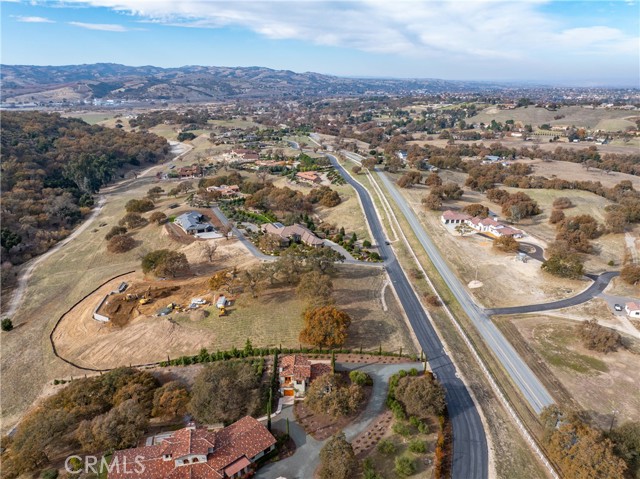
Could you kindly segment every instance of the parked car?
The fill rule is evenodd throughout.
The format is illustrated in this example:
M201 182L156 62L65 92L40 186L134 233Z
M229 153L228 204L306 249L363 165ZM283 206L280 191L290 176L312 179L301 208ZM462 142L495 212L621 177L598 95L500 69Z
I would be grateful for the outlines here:
M623 307L619 304L615 304L614 306L614 310L617 311L622 311L623 309Z

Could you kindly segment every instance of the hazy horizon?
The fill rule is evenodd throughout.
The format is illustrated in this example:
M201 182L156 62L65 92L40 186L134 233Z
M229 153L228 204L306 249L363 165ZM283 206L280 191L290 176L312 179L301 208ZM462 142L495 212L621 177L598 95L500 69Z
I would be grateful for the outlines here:
M64 65L106 63L173 68L185 65L234 65L245 67L257 65L269 68L359 78L433 79L587 87L640 87L640 9L636 1L588 2L534 0L515 2L496 0L459 1L455 0L381 2L373 0L343 1L261 1L185 0L180 2L121 0L72 0L64 2L2 2L2 63L16 65Z

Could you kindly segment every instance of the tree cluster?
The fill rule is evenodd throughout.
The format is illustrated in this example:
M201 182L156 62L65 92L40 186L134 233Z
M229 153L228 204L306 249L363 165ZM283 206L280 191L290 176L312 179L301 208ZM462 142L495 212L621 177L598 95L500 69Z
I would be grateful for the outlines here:
M308 201L312 204L318 203L322 206L329 207L335 207L341 203L341 199L337 191L333 190L327 186L320 186L320 187L312 189L307 196Z
M579 334L584 346L588 349L604 353L615 352L622 344L622 338L619 333L611 329L602 326L594 319L581 323L578 329Z
M334 417L340 417L347 416L356 412L364 399L364 393L361 385L354 383L349 384L338 374L327 373L315 379L308 388L305 401L306 405L313 411L319 414L327 414Z
M189 273L190 267L185 254L165 249L152 251L143 257L141 265L144 273L152 273L158 277L170 276L174 277L177 275Z
M118 448L134 447L139 439L144 434L151 411L154 394L158 387L158 382L150 373L127 368L120 368L99 376L74 380L64 388L43 401L41 405L26 415L7 445L7 450L3 454L3 477L14 478L26 472L40 469L66 451L81 448L86 452L93 453Z
M431 415L442 415L446 407L445 395L444 390L437 380L435 380L431 374L427 374L417 377L409 376L401 377L394 389L394 396L402 405L408 415L424 419Z
M501 236L494 240L493 244L493 248L506 253L516 253L519 249L519 243L513 237L509 236Z
M188 408L189 412L199 421L206 424L212 424L220 422L227 424L234 422L246 415L252 415L260 412L262 404L261 375L247 362L220 361L215 363L207 364L195 379Z
M346 341L348 328L351 323L351 319L348 314L332 306L324 306L322 307L310 308L305 311L304 316L304 327L300 333L300 340L301 342L323 348L333 348L343 345Z
M633 285L637 285L640 281L640 265L632 263L626 263L621 270L620 275L621 279L628 284Z
M532 199L526 194L522 192L510 193L505 190L497 189L489 189L486 193L488 199L498 204L502 207L502 214L507 218L516 222L522 219L540 214L541 211L536 201Z
M623 460L615 454L613 442L598 430L590 426L576 414L566 413L554 406L550 406L541 412L541 418L544 428L544 436L543 443L549 457L560 469L564 477L575 479L605 478L610 479L624 479L627 466Z
M20 263L42 253L69 234L73 228L88 212L93 203L92 194L105 184L123 175L124 169L147 163L157 163L167 156L169 149L167 141L153 134L131 133L89 124L77 119L39 112L16 112L6 111L1 118L1 150L2 176L1 180L2 262Z
M397 181L398 186L402 188L409 188L416 184L420 184L422 177L421 173L414 171L409 171L401 176Z
M318 473L319 479L350 479L355 477L358 469L358 461L351 445L346 439L344 433L338 433L328 440L320 452L320 467Z
M125 210L129 213L144 213L152 210L155 206L152 200L148 198L143 198L141 199L132 199L128 201L125 205Z

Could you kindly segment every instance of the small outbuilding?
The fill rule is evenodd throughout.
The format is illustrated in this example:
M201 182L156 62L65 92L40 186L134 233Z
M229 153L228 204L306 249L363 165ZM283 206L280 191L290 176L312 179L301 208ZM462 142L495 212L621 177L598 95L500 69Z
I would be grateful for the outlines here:
M625 310L628 316L634 318L640 318L640 302L627 302L625 305Z

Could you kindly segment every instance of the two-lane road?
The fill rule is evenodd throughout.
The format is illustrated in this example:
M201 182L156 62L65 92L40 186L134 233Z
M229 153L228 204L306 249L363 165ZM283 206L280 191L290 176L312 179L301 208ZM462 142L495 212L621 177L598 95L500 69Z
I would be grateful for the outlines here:
M430 365L445 389L448 409L452 424L454 444L452 478L457 479L486 479L488 475L488 453L485 432L476 406L464 384L457 376L455 367L446 353L422 306L397 260L391 247L387 245L381 224L368 191L361 185L352 179L332 155L327 155L336 169L340 172L347 182L353 186L360 198L375 241L379 248L380 254L385 260L387 271L420 345L428 356Z
M492 351L515 385L536 413L540 413L543 408L553 403L553 399L541 382L491 320L486 312L476 304L462 284L444 260L439 252L422 226L418 218L405 199L385 174L378 171L378 176L405 218L408 222L415 235L449 288L477 329L485 342Z

